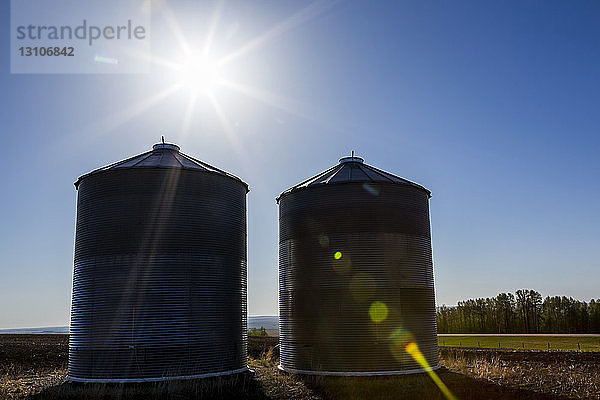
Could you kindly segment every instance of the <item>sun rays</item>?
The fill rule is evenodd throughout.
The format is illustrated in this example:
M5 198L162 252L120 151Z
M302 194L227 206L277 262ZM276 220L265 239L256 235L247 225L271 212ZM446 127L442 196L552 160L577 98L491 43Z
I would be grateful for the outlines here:
M197 109L203 103L207 108L212 110L222 132L235 152L240 152L242 147L234 128L234 123L228 118L235 112L219 101L217 92L226 91L228 96L237 94L243 97L303 118L311 119L307 109L297 101L276 93L236 80L228 72L232 70L244 70L243 59L272 40L315 18L331 8L338 1L316 1L301 9L235 49L219 57L214 56L219 48L217 33L223 15L224 1L218 1L213 9L203 36L198 36L199 32L187 33L180 25L175 14L169 7L166 1L157 1L152 4L154 14L163 19L170 35L174 38L173 42L178 52L170 57L160 57L155 54L140 54L136 55L151 64L154 72L164 81L164 87L156 93L107 118L106 125L114 128L136 117L162 102L166 101L175 93L180 92L187 98L185 106L181 108L181 133L185 138L190 132Z

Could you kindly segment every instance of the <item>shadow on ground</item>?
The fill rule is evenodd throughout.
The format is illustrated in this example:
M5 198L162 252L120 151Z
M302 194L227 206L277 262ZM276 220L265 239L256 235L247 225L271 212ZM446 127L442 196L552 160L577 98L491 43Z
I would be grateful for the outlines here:
M428 375L423 374L389 377L301 377L304 384L323 399L342 399L346 400L357 399L383 399L387 400L404 399L420 399L445 400L445 397ZM455 373L443 368L437 371L439 376L458 400L521 399L534 400L565 400L569 398L544 394L524 389L517 389L501 386L470 378L464 375Z
M444 396L428 375L424 374L390 377L323 377L290 375L278 370L274 364L267 367L256 366L256 375L250 373L233 376L198 380L135 384L99 384L65 383L49 387L34 395L28 396L29 400L86 399L121 399L125 400L158 399L207 399L276 400L280 399L307 400L311 399L334 400L350 400L357 399L377 400L418 399L445 400ZM565 400L569 398L535 392L531 390L510 388L474 379L442 368L438 374L458 400L518 399L535 400Z
M141 400L166 399L170 400L197 399L204 399L227 400L231 399L260 400L273 400L263 392L261 385L254 377L252 373L245 373L231 376L190 380L162 382L127 384L109 384L65 382L59 385L49 387L36 394L26 397L29 400L95 399L93 400L106 399Z

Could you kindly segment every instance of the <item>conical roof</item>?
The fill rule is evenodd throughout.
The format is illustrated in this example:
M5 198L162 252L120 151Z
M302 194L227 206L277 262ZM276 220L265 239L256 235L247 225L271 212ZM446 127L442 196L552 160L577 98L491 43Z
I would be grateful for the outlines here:
M91 175L112 170L143 168L176 168L196 170L223 175L237 180L246 186L247 191L249 186L239 178L213 166L180 152L180 147L175 144L162 142L153 146L152 150L92 171L79 177L75 184L76 189L82 180Z
M431 192L422 186L418 184L392 174L364 163L364 158L352 156L350 157L344 157L340 159L338 164L317 175L294 186L281 193L277 201L283 196L295 191L327 184L334 184L351 182L378 183L388 183L412 186L421 189L431 196Z

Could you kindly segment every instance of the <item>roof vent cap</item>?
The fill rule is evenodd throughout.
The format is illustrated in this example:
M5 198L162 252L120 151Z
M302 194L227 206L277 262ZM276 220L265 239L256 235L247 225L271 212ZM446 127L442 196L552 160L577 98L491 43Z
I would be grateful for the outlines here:
M174 144L168 143L159 143L154 145L153 146L153 150L159 150L164 149L168 150L179 151L180 149L180 147Z
M344 157L339 159L339 162L340 164L350 162L354 162L363 163L364 161L364 159L360 157L352 156L348 156L350 157Z

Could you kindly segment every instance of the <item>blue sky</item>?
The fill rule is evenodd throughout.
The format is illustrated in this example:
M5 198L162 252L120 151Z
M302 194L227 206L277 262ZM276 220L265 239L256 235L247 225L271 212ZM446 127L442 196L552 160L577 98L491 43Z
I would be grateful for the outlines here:
M277 195L285 189L329 167L353 149L370 164L415 181L430 189L437 304L456 304L459 300L529 287L547 295L568 295L585 301L599 297L600 270L597 255L600 221L600 112L600 24L600 6L595 2L526 1L504 2L382 2L342 1L331 4L302 1L223 2L210 53L217 58L248 48L228 64L223 73L246 89L216 88L220 115L206 96L200 95L191 108L189 90L181 89L155 102L148 101L169 87L170 74L157 64L150 74L64 74L26 75L10 74L9 3L1 2L0 12L5 32L0 41L4 61L0 64L0 113L3 153L0 164L4 172L0 212L0 328L66 325L69 318L76 196L73 183L78 176L93 169L148 150L163 134L189 154L237 175L248 182L249 315L277 314ZM202 47L216 2L165 1L191 49ZM176 59L178 40L160 4L152 9L152 52L157 58Z

